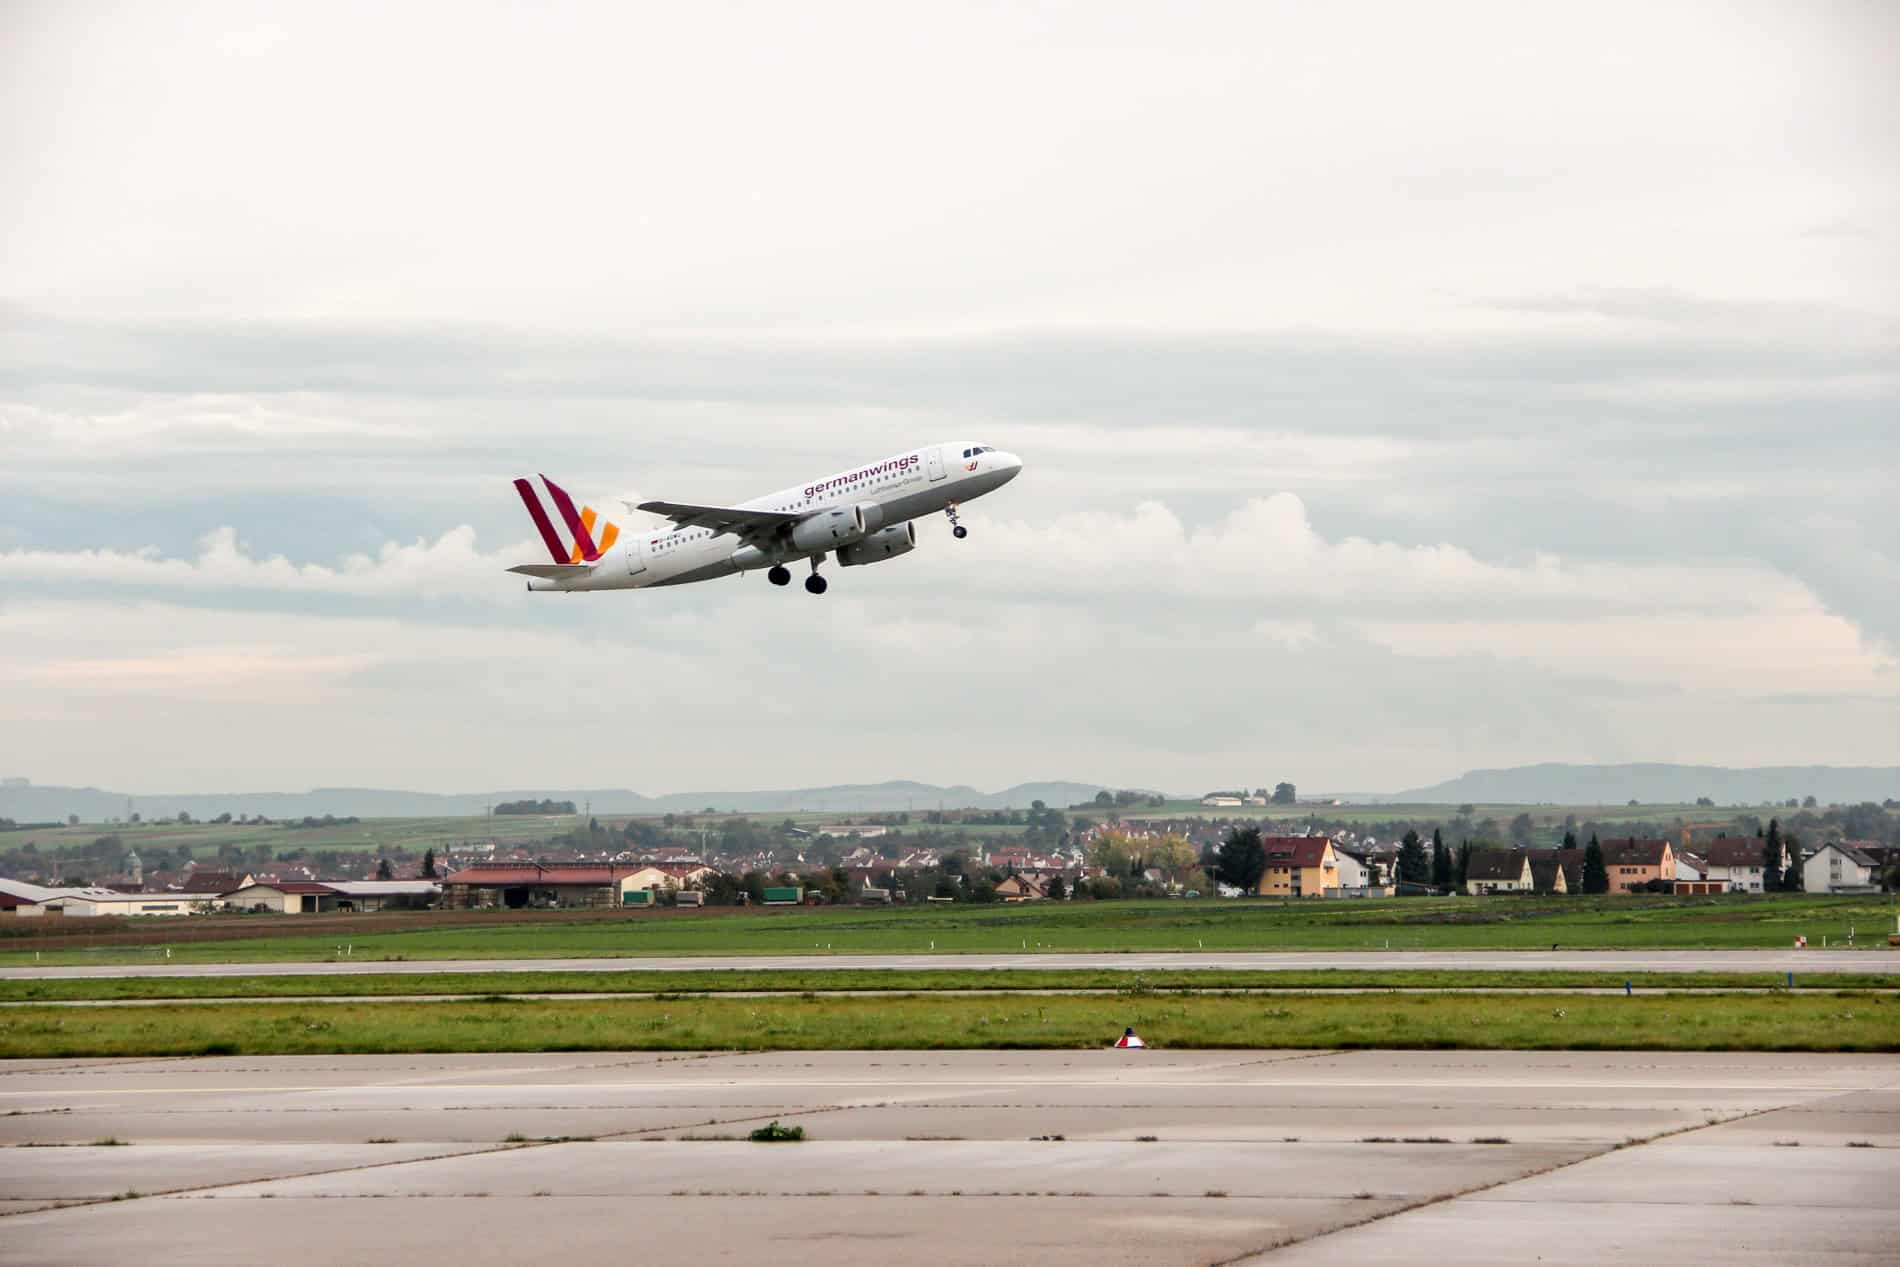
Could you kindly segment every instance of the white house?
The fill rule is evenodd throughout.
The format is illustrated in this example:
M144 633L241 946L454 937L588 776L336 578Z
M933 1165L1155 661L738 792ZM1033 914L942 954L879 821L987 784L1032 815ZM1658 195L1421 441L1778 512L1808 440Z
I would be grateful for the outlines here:
M1476 849L1469 856L1466 873L1466 891L1473 895L1534 891L1534 876L1528 855L1524 850Z
M1349 889L1361 888L1369 884L1369 875L1365 854L1336 846L1335 853L1338 871L1338 887Z
M1802 874L1805 891L1812 893L1856 893L1879 892L1879 867L1876 858L1845 842L1832 842L1823 846L1806 859Z
M1727 882L1728 891L1762 893L1765 889L1764 880L1765 840L1757 837L1719 837L1707 843L1707 880ZM1785 869L1788 864L1784 845L1780 866Z

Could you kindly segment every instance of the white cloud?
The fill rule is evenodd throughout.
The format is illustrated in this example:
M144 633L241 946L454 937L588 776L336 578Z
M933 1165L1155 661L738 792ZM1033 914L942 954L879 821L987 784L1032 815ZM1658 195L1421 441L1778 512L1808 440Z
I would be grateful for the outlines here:
M194 559L164 558L155 549L58 551L17 550L0 553L0 578L14 581L93 586L134 586L192 590L208 595L227 589L376 597L430 598L450 595L510 602L523 591L501 574L508 565L544 557L541 545L522 542L491 555L477 550L474 530L465 525L448 530L433 540L386 544L374 555L352 554L335 564L295 563L282 555L259 558L247 552L233 527L220 527L202 538L202 550Z

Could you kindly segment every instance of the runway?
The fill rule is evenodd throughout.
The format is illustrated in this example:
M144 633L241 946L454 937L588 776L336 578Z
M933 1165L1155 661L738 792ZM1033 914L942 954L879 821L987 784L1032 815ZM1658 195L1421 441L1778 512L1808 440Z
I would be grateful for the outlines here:
M1439 1261L1476 1264L1674 1262L1872 1264L1890 1262L1900 1223L1889 1197L1900 1177L1900 1055L1220 1051L541 1054L26 1061L0 1063L0 1149L0 1263L56 1267L131 1262L402 1265L442 1258L469 1267L549 1261L761 1262L832 1267L899 1262L1072 1265L1297 1264ZM752 1144L746 1133L773 1119L806 1130L803 1144Z
M1847 950L1694 950L1203 952L709 956L534 959L389 960L74 966L8 966L0 969L0 979L142 977L296 976L362 973L419 974L450 972L642 972L749 970L1065 970L1173 971L1215 969L1271 972L1324 970L1389 971L1420 970L1637 972L1900 972L1900 952L1878 948Z

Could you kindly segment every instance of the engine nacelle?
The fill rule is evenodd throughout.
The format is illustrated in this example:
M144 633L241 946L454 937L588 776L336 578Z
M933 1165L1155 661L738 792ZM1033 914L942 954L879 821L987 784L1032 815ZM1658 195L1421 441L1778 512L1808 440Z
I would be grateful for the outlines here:
M863 540L840 548L836 553L836 559L841 566L854 566L878 562L910 552L916 545L915 523L907 521L872 533Z
M864 503L849 507L838 507L821 511L803 520L793 527L789 537L795 552L806 553L840 549L849 544L860 541L879 530L883 523L883 507L876 503Z

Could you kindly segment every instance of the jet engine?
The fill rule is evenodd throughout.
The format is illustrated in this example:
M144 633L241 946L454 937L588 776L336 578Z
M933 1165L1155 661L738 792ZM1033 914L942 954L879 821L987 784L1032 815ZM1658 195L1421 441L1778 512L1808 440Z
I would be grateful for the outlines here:
M875 563L907 553L915 548L916 538L914 523L909 521L874 532L861 541L839 548L836 552L836 559L841 566L851 566Z
M864 503L849 507L839 507L821 511L801 521L793 527L789 537L795 552L804 553L838 549L850 543L859 541L878 531L883 523L883 507L876 503Z

